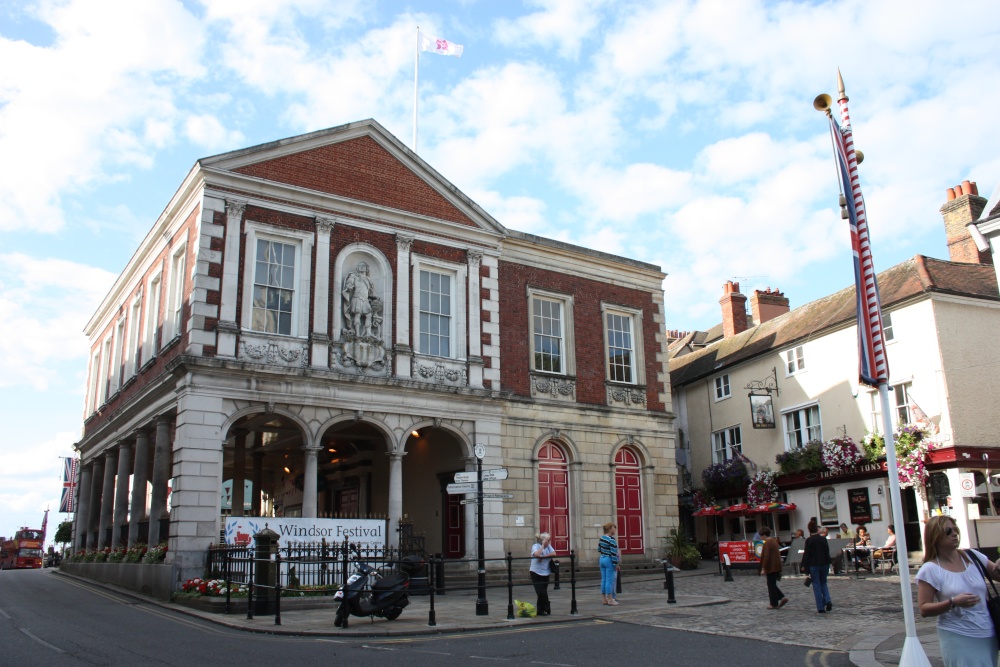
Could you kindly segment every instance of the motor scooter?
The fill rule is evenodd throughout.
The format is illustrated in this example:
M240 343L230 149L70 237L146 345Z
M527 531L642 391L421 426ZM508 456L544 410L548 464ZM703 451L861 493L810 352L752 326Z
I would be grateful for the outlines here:
M348 628L348 616L369 617L379 617L388 620L395 620L409 603L407 592L410 584L410 577L424 562L420 556L407 556L401 560L398 573L383 574L376 568L364 562L357 549L353 548L355 555L354 559L356 570L349 578L345 587L335 594L334 599L341 601L333 623L337 627Z

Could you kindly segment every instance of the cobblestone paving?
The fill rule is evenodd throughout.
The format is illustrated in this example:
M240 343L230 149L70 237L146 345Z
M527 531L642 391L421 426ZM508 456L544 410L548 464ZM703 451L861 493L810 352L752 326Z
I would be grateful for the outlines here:
M628 593L633 592L639 602L649 594L663 589L663 579L631 582L620 597L621 605L603 616L620 621L641 623L652 626L763 640L833 650L852 651L860 646L871 651L876 664L893 665L898 663L905 631L904 616L900 599L900 581L898 575L867 574L829 577L829 585L834 606L832 613L816 614L812 588L804 588L804 576L785 576L779 586L790 602L780 610L769 610L764 578L745 572L738 572L729 583L717 574L675 577L676 596L679 604L640 610L630 607ZM916 618L918 636L932 665L942 666L936 639L934 622L921 620L918 614ZM710 596L727 599L728 603L703 606L687 606L693 596ZM911 578L914 601L917 587Z

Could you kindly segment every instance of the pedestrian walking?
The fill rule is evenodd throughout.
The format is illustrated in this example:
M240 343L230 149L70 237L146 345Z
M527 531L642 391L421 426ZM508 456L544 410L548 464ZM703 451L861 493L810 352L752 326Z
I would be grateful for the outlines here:
M781 579L782 565L779 542L771 536L771 531L767 526L760 528L760 534L764 541L760 558L759 575L765 573L770 604L769 609L778 609L787 604L788 600L779 589L777 583Z
M801 566L802 571L810 578L818 613L825 613L831 611L833 607L828 585L828 578L831 559L828 541L825 536L821 535L818 527L814 522L807 525L811 536L806 539Z
M529 570L529 574L537 595L536 607L537 615L543 616L552 614L547 590L552 569L552 556L556 553L551 544L551 534L542 532L536 536L536 543L532 545L531 553L532 559Z
M922 617L937 616L937 631L943 660L946 667L997 667L998 641L994 625L986 605L988 591L985 577L1000 581L998 564L990 561L980 552L970 549L963 551L959 549L960 536L958 527L950 515L933 516L926 524L924 538L925 551L922 565L916 576L918 584L918 605Z
M612 598L619 564L618 545L615 536L618 527L613 523L609 522L603 525L604 535L600 538L598 546L601 575L601 590L604 605L616 606L620 603Z

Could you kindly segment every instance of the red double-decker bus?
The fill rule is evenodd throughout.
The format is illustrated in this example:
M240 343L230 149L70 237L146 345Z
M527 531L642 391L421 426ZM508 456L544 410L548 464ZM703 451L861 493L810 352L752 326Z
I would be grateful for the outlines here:
M23 526L15 535L13 539L5 540L0 543L0 569L37 568L42 568L44 533L43 529L32 529Z

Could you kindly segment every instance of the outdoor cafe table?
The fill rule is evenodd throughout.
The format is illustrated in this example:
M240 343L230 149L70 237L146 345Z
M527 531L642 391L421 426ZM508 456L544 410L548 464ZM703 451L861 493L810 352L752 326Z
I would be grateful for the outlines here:
M866 559L874 572L874 563L873 552L880 547L871 546L851 545L843 547L844 571L846 575L848 566L851 560L855 560L856 564L863 560ZM860 568L856 565L855 575L860 576Z

